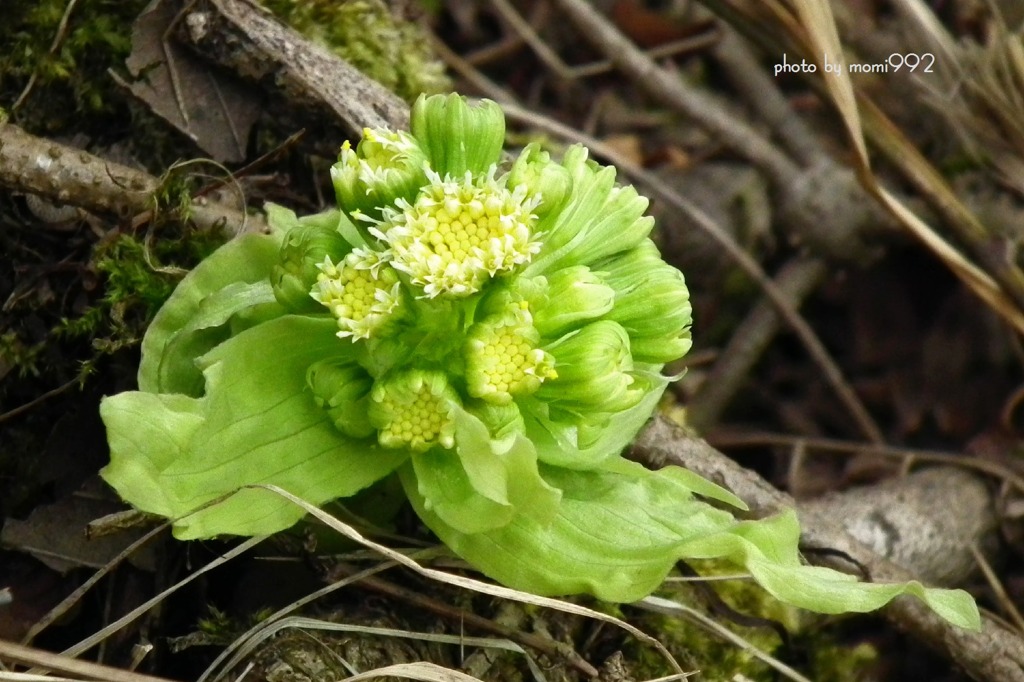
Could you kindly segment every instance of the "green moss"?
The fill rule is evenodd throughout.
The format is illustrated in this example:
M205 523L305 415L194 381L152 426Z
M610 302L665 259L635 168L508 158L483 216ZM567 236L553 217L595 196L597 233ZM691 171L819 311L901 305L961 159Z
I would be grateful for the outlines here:
M38 376L40 372L39 362L41 354L45 344L41 343L26 344L14 331L5 331L0 337L0 359L5 363L16 369L19 377Z
M383 0L264 0L264 4L278 16L308 37L325 45L348 62L410 103L421 93L431 94L450 90L450 82L445 75L443 64L431 53L425 32L416 24L396 18Z
M185 163L166 172L152 198L152 216L145 235L121 231L111 239L99 242L94 249L88 266L102 277L102 294L78 317L62 320L55 330L56 335L91 339L93 348L101 355L111 354L123 348L137 346L150 322L184 275L225 241L227 236L219 231L200 231L188 224L193 198L193 180Z
M198 631L207 637L207 643L225 646L231 643L255 625L261 622L273 613L272 609L267 608L259 610L240 619L234 618L213 606L208 604L208 617L200 618L197 624Z
M132 22L147 4L146 0L84 0L76 4L69 17L67 27L55 50L51 49L68 5L67 0L4 0L4 19L0 25L0 102L10 110L33 78L31 92L11 115L19 122L38 132L54 132L73 127L79 131L98 132L108 128L111 115L124 116L123 97L108 73L108 69L121 67L130 50Z
M56 330L60 335L92 339L92 347L101 354L110 354L122 348L137 345L150 321L169 296L184 273L223 242L223 236L206 233L193 233L174 239L166 235L149 243L134 235L124 233L96 250L93 260L94 269L103 275L105 282L102 296L79 317L64 320Z
M826 680L833 680L837 682L858 682L869 677L865 672L876 664L879 656L877 649L869 643L863 643L852 646L844 646L831 640L829 643L818 646L812 649L808 668L813 671L811 675L812 679Z

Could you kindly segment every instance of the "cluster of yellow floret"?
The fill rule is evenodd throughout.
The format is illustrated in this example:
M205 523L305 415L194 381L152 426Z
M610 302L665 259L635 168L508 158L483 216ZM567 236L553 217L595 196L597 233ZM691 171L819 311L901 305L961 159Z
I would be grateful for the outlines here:
M536 217L532 212L539 202L538 198L528 197L524 185L510 191L493 180L493 168L488 175L477 178L468 173L460 181L442 177L428 170L429 182L411 204L403 199L396 202L396 209L384 210L384 222L373 231L392 249L394 267L408 274L413 284L422 287L424 296L432 298L439 295L465 296L477 292L488 278L526 263L540 248L540 243L531 240Z
M544 380L557 378L552 356L538 347L539 337L534 327L526 301L522 301L494 319L488 319L471 328L467 344L467 372L468 392L475 397L497 404L507 404L517 395L532 393L538 389Z
M357 217L373 224L367 231L378 241L379 250L355 249L337 265L328 258L318 265L320 271L311 295L338 319L338 336L356 341L371 338L403 305L403 279L407 286L406 295L425 300L463 298L479 291L492 278L528 263L542 246L533 233L538 217L533 213L540 201L523 184L509 190L493 169L475 178L470 172L455 180L426 169L427 182L411 202L401 198L382 209L379 220L360 213ZM510 404L514 396L535 392L544 380L556 378L553 356L537 347L540 341L525 300L470 327L465 343L467 393L494 404ZM372 397L378 405L377 414L389 415L377 432L382 446L420 449L434 445L453 447L450 419L437 394L426 384L420 385L413 400L397 395L409 387L397 389L375 390ZM448 387L447 377L433 378Z
M408 447L414 450L424 450L437 443L449 449L454 443L454 430L444 396L433 381L421 381L410 391L398 392L384 387L376 391L374 398L378 402L380 412L389 416L387 423L381 427L378 434L379 442L386 447ZM435 381L440 377L433 375Z
M537 376L535 372L538 363L534 356L539 350L532 347L530 343L514 334L514 327L504 325L494 329L492 335L492 343L484 346L480 370L487 385L493 388L496 393L506 395L517 393L530 386L530 378L538 381L546 375Z
M400 303L400 283L394 270L373 252L362 249L357 249L349 253L339 264L334 264L328 256L319 266L320 272L311 294L313 298L329 309L338 321L340 338L351 337L353 341L367 338L393 313Z

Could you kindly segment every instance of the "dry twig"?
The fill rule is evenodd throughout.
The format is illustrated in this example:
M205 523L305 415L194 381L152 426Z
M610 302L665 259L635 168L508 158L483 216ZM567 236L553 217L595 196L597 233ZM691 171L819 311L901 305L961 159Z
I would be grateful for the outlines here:
M358 583L370 590L405 602L421 610L428 611L476 629L493 634L532 648L555 660L565 660L567 664L588 677L596 677L598 673L597 669L583 658L571 646L537 634L521 631L463 609L456 608L444 602L424 595L417 591L404 588L378 577L364 577ZM350 576L357 572L356 567L339 562L332 567L331 575Z
M395 95L323 47L311 42L295 31L281 24L258 4L244 0L209 0L200 6L185 8L178 37L205 56L232 70L244 79L259 84L273 83L276 97L292 109L310 109L322 113L321 122L342 121L350 133L360 133L364 127L380 127L399 128L408 125L409 108Z

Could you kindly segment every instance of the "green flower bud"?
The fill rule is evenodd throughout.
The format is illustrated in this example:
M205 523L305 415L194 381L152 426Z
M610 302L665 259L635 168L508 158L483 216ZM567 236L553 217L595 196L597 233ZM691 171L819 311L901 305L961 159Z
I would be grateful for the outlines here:
M330 258L342 258L352 249L335 228L321 224L301 224L288 231L283 241L280 259L271 272L271 282L275 298L291 312L301 313L317 311L316 301L310 298L310 291L316 282L320 271L319 264Z
M337 319L340 331L336 334L341 338L351 337L352 341L369 338L376 333L388 322L395 320L402 311L403 296L398 275L380 253L363 249L354 249L344 259L336 264L329 257L316 266L320 272L308 296L328 309Z
M398 199L409 199L415 196L420 187L426 183L425 169L426 156L414 138L406 132L366 128L355 151L347 141L343 144L338 162L331 167L331 177L340 207L354 217L364 216L372 220L380 219L382 207L393 205Z
M555 378L554 361L551 355L538 348L540 335L531 323L531 318L525 302L508 308L504 313L488 317L472 326L468 331L465 349L467 391L471 396L499 405L506 405L512 402L514 396L534 393L545 380Z
M572 191L572 178L568 170L560 164L552 161L548 152L542 151L536 143L531 143L523 151L514 163L508 177L508 185L514 188L520 185L526 185L528 194L540 196L541 200L535 212L541 218L562 207Z
M615 298L615 291L602 281L600 277L584 265L562 268L547 276L547 290L537 299L531 298L530 308L533 313L533 324L544 338L557 338L589 321L608 313L612 308Z
M370 421L378 430L378 438L381 445L388 448L407 448L415 452L423 452L437 445L449 449L454 446L455 432L455 409L461 406L458 396L450 386L444 373L433 371L408 370L377 381L373 386L368 414Z
M682 273L662 260L656 245L648 239L635 248L609 259L594 267L602 271L606 282L615 290L615 305L605 318L616 321L626 329L631 338L631 352L635 361L662 364L673 361L683 356L692 346L690 327L692 321L689 294Z
M460 177L467 172L476 174L485 173L490 166L497 164L501 157L505 134L505 124L503 112L497 104L489 100L483 100L471 106L460 94L421 96L412 106L411 123L412 134L421 144L433 169L442 176L448 175Z
M365 438L375 431L368 418L369 394L374 381L356 364L342 360L326 360L314 363L307 371L306 382L313 394L316 404L327 411L337 429L347 436L354 438Z
M485 317L503 315L512 308L524 308L533 314L532 302L542 302L549 287L547 279L543 277L536 277L530 278L518 277L503 281L500 286L491 287L476 307L474 313L476 319L481 319Z
M537 230L544 235L544 248L526 271L528 275L545 274L564 267L581 264L588 266L603 258L634 247L648 236L654 224L653 218L643 216L649 202L631 186L615 187L615 169L598 167L587 160L585 148L575 147L568 150L562 163L572 176L573 190L570 198L560 210L550 213L538 225Z
M633 374L633 362L630 352L630 341L626 332L618 323L607 320L600 320L562 338L544 348L555 358L556 378L543 384L536 393L536 397L554 407L586 417L590 412L609 413L627 410L637 404L643 397L648 385Z

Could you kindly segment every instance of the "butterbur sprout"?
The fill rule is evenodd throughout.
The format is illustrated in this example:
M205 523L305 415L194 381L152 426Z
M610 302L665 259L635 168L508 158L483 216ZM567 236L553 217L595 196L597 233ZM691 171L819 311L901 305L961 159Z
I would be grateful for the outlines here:
M255 484L274 484L316 506L351 495L389 476L397 476L420 519L454 552L488 576L515 588L542 594L589 593L611 601L634 601L654 591L680 558L722 558L744 568L773 595L788 603L827 613L876 609L899 594L913 594L958 626L979 627L977 607L963 591L924 588L918 583L879 585L799 562L797 521L792 510L760 521L740 521L711 499L743 510L742 500L696 475L673 466L653 472L622 457L623 450L653 413L669 380L662 369L690 349L690 303L684 277L662 259L652 239L646 199L574 145L559 160L532 144L512 163L503 162L504 118L498 105L451 96L422 97L412 109L411 133L368 129L358 146L345 145L332 172L339 207L302 218L282 207L267 206L272 234L240 236L214 253L185 278L155 318L144 340L138 390L106 398L102 404L112 458L102 475L126 501L143 511L171 518L177 538L267 534L286 529L302 519L303 510Z

